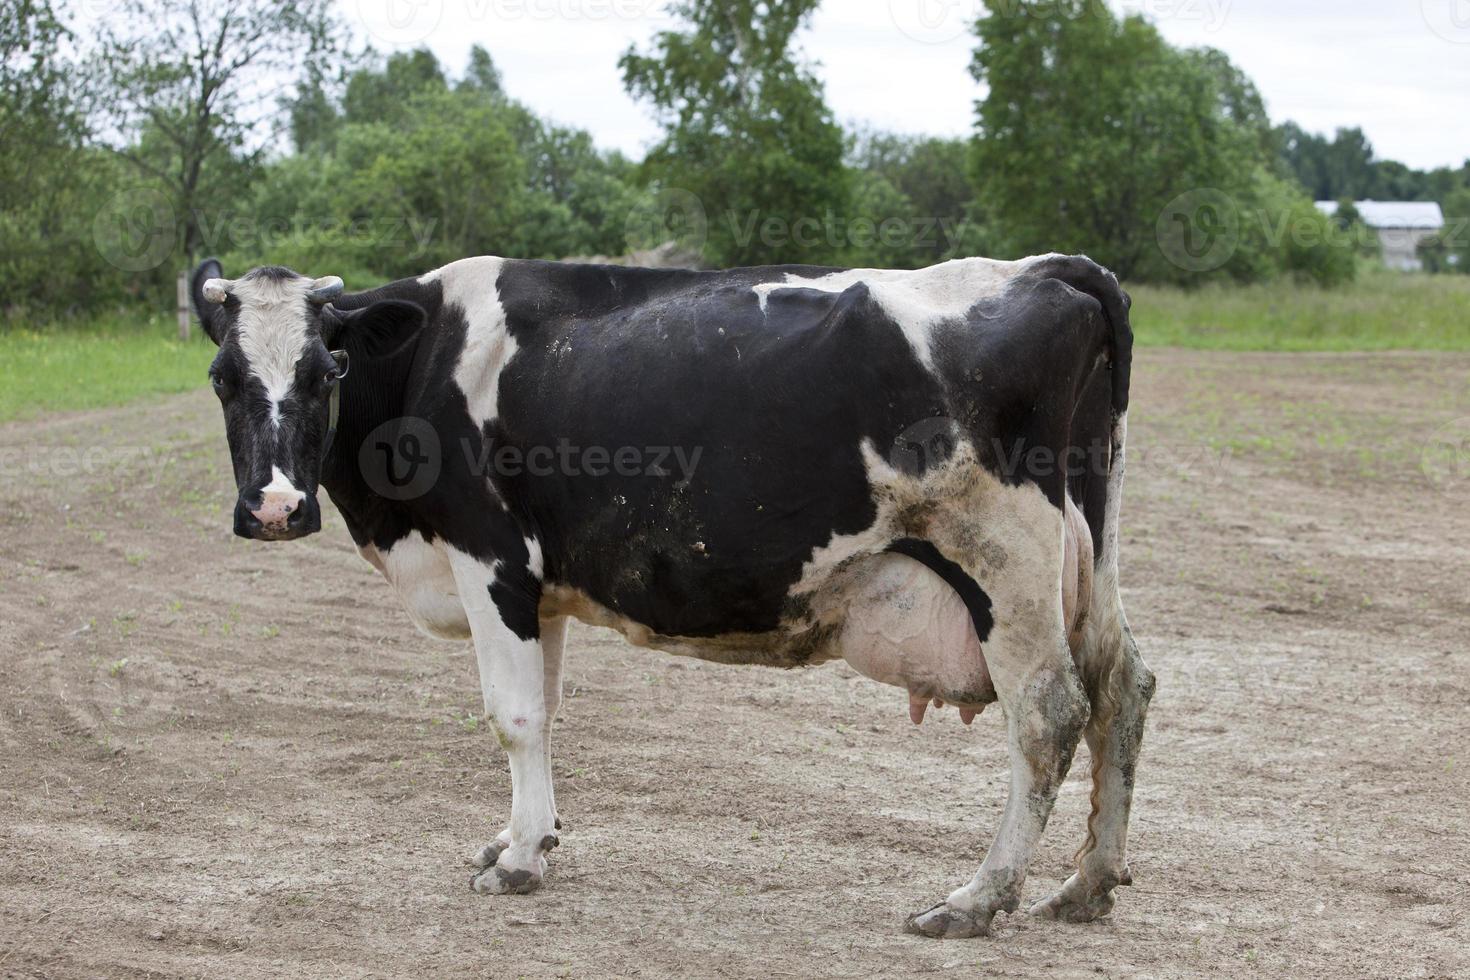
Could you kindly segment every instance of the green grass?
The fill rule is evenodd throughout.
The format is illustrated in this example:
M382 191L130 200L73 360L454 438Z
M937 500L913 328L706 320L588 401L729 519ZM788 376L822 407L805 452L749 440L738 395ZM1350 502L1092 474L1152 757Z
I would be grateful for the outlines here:
M180 392L206 385L206 371L216 348L196 330L193 341L182 343L176 339L176 323L172 317L137 317L115 316L83 323L51 325L41 329L0 329L0 421L27 418L53 411L77 410L122 404L146 396Z
M1429 350L1470 350L1470 276L1402 274L1379 269L1363 269L1354 284L1328 289L1286 281L1250 286L1211 286L1193 291L1135 284L1128 287L1134 301L1132 320L1138 344L1228 350L1325 351L1406 349Z

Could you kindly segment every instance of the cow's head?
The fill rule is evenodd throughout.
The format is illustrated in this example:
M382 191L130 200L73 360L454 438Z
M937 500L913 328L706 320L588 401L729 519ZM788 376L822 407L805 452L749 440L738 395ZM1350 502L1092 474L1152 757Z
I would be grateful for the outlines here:
M320 510L316 495L326 446L333 393L345 377L351 360L339 348L372 358L404 345L423 322L423 309L411 303L387 299L346 311L330 305L343 293L343 280L334 276L310 279L283 267L260 267L235 280L225 280L217 260L202 262L192 277L192 297L204 330L220 349L209 370L210 382L221 401L238 493L233 528L240 537L288 541L320 530Z

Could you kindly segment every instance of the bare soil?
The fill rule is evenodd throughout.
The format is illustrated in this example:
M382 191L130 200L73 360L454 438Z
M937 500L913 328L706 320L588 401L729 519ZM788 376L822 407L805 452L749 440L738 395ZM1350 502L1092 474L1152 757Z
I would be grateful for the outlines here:
M997 826L1007 781L1001 713L993 708L967 730L951 708L913 728L903 692L871 684L842 665L797 672L715 666L633 649L613 634L577 627L569 646L566 699L555 748L559 806L568 828L541 893L505 899L472 895L463 858L505 824L510 792L504 756L477 717L481 700L471 650L418 635L328 508L326 533L282 547L233 539L228 516L234 494L217 407L207 390L134 406L0 426L0 971L4 976L376 976L381 975L858 977L930 974L1028 976L1456 977L1470 973L1467 889L1470 704L1470 470L1421 465L1425 446L1470 426L1470 357L1463 355L1257 355L1145 351L1135 377L1123 562L1132 627L1160 680L1139 775L1131 851L1134 881L1108 919L1080 926L1000 915L994 938L940 943L902 934L901 921L971 876ZM1026 899L1038 900L1063 879L1083 834L1088 793L1083 748L1033 867Z

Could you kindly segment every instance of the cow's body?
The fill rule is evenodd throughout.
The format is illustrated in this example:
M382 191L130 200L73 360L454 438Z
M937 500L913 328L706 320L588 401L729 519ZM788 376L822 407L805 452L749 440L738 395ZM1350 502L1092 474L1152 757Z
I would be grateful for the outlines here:
M931 697L973 713L998 698L1009 716L1013 786L1002 835L974 880L912 923L928 935L984 932L995 909L1015 909L1028 856L1091 712L1097 806L1079 873L1043 910L1086 918L1111 908L1111 886L1127 879L1122 843L1144 705L1153 683L1129 640L1116 590L1116 535L1130 350L1126 299L1108 273L1085 259L1050 256L1010 263L966 259L912 272L782 267L704 273L475 258L333 304L348 314L392 298L422 307L426 322L390 356L367 357L346 339L354 370L342 387L340 428L320 475L364 556L391 581L415 622L434 635L475 639L487 709L510 755L515 792L510 828L481 853L477 890L500 892L534 888L556 841L547 740L558 703L565 616L615 628L636 643L721 662L801 666L843 657L869 676L907 688L918 721ZM385 491L379 461L410 490ZM436 472L414 484L414 462Z

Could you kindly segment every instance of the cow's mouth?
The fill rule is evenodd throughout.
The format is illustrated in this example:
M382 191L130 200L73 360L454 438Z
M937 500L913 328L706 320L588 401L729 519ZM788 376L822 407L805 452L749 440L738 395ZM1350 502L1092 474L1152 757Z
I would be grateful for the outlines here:
M237 503L234 516L234 533L238 536L259 541L287 541L307 536L320 530L321 526L320 508L315 496L302 496L300 500L288 509L284 507L274 508L262 505L254 507L242 500Z

